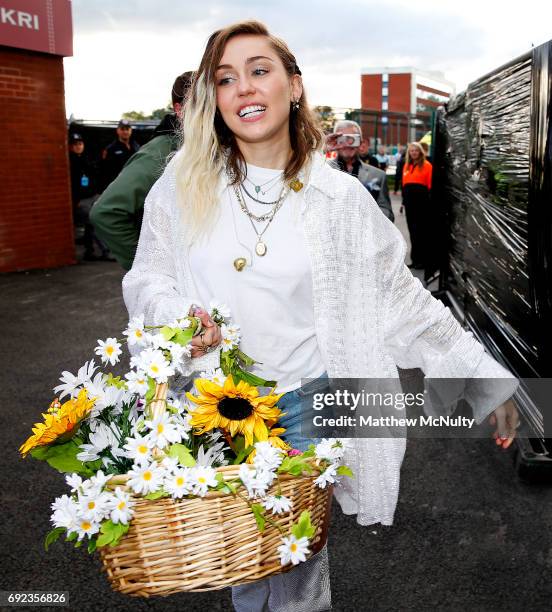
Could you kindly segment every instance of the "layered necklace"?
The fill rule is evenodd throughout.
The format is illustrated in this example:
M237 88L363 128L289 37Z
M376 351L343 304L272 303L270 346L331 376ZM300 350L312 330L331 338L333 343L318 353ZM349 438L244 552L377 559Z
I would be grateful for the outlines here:
M235 196L241 210L248 218L252 228L257 238L255 249L256 256L264 257L268 250L267 245L263 238L266 232L270 226L275 216L282 206L291 189L297 192L304 186L298 179L291 180L288 185L282 184L279 195L276 200L270 201L266 201L259 199L258 195L261 194L265 196L282 181L283 171L267 181L258 185L246 177L241 183L232 185ZM252 212L247 205L244 195L245 193L252 201L267 207L272 207L266 213L258 215ZM234 266L237 271L243 270L247 264L247 260L243 256L234 260ZM252 186L255 192L254 196L245 186L246 181ZM264 227L259 231L254 223L265 223ZM229 181L232 183L232 177L230 172L228 172Z
M261 215L257 215L250 211L241 192L243 185L238 186L234 185L233 187L236 198L241 209L248 218L253 230L257 237L257 242L255 248L255 253L260 257L265 256L268 249L266 244L263 240L263 236L272 222L275 216L282 206L285 199L291 190L284 185L277 200L271 203L261 202L264 204L271 205L272 209L266 213ZM258 231L254 221L266 224L262 230Z

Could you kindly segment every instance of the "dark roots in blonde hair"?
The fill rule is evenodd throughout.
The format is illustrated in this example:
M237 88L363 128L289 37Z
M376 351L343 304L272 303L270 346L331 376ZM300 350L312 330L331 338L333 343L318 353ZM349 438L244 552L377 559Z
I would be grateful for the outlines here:
M198 70L196 74L196 84L200 79L209 87L215 88L215 74L227 43L230 39L239 35L258 35L267 37L282 63L290 78L301 73L295 58L284 41L270 34L266 26L257 21L244 21L216 31L210 36ZM292 154L284 172L284 180L290 180L296 176L315 150L319 149L323 138L323 134L314 115L308 106L304 89L299 101L299 108L295 110L290 109L289 131ZM221 153L228 152L227 169L235 184L244 180L243 169L245 165L243 156L236 142L234 135L225 123L217 109L214 121L214 126ZM191 104L197 103L195 83L191 93Z

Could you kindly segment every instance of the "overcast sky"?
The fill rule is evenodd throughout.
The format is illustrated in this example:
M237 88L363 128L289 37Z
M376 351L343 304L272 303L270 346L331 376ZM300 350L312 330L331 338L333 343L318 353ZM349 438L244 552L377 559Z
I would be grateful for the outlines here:
M65 59L67 115L88 119L117 119L124 111L141 110L148 113L168 103L173 80L177 75L198 65L207 37L217 28L244 19L254 18L263 21L273 33L283 38L297 57L311 104L324 104L340 108L360 106L360 73L364 66L413 66L421 69L442 71L447 79L455 83L458 92L480 76L552 38L552 2L542 0L529 0L513 3L491 0L377 0L303 0L254 1L238 0L227 2L212 0L73 0L74 57Z

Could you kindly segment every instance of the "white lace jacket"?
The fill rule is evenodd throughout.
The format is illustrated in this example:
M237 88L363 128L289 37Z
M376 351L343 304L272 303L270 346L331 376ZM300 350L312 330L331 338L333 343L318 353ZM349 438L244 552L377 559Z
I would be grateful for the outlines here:
M318 153L313 159L309 177L303 176L305 204L302 217L312 269L315 322L319 346L329 377L359 377L374 378L397 377L397 365L404 368L420 367L428 377L443 378L466 377L494 378L511 376L488 355L470 333L463 330L450 311L430 294L405 266L405 242L397 229L381 212L373 199L357 179L330 167ZM130 316L145 313L146 324L156 324L186 315L193 300L187 256L188 241L176 207L174 165L170 163L147 197L140 239L133 267L123 279L124 297ZM335 494L346 514L357 514L358 522L365 525L376 523L392 524L399 491L400 469L405 449L405 439L353 439L344 460L354 471L354 478L345 478ZM218 352L190 361L190 372L217 366ZM490 405L475 406L474 410L479 424L501 401Z

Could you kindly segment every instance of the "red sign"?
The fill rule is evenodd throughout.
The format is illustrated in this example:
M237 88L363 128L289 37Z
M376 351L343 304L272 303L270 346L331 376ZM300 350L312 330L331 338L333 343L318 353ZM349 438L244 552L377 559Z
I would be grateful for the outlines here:
M72 25L71 2L67 0L0 0L0 45L64 56L72 56L73 52L72 43Z

